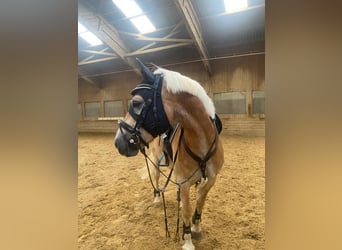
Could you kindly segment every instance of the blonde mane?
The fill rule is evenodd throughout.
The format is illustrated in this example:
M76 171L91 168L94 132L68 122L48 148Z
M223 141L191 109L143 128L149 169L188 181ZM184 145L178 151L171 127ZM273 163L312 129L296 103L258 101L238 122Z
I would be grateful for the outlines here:
M181 92L186 92L195 96L199 98L203 104L208 113L211 118L215 118L215 109L214 105L212 101L202 86L196 81L192 79L177 72L168 70L162 68L158 68L153 74L162 74L166 83L166 87L168 91L174 94Z

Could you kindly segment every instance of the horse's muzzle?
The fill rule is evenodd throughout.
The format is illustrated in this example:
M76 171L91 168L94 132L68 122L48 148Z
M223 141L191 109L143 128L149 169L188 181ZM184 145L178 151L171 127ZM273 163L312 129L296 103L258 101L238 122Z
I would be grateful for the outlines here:
M115 146L118 150L121 155L123 155L127 157L135 156L138 154L140 147L140 145L138 144L133 144L128 142L130 141L126 140L125 136L121 134L121 135L116 137L114 142Z

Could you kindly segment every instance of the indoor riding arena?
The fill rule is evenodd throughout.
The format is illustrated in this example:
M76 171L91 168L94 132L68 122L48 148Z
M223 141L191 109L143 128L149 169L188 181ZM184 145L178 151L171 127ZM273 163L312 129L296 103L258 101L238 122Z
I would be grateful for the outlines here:
M224 162L216 180L206 199L201 219L201 237L193 237L192 242L196 249L265 249L265 58L265 4L263 0L246 0L246 6L230 6L231 1L217 0L142 0L128 1L106 0L100 1L80 0L78 10L78 108L79 112L78 133L78 218L79 229L78 242L79 249L149 249L182 249L184 241L182 237L182 216L178 214L177 187L173 182L174 175L164 191L165 203L154 203L154 194L143 154L127 157L120 154L114 144L114 139L119 128L118 121L124 120L131 104L131 91L144 79L136 57L150 69L159 67L182 74L199 83L211 99L222 122L222 131L219 136L223 145ZM190 188L191 206L195 207L197 185ZM169 167L159 166L160 171L169 175ZM161 175L160 180L161 187L167 180ZM170 237L166 237L166 220ZM180 221L177 234L177 221L178 217Z

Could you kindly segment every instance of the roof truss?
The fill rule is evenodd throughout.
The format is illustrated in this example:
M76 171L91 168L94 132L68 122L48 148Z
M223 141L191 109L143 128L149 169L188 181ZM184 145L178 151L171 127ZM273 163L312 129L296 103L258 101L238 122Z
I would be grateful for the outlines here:
M134 59L125 57L126 54L129 53L129 50L123 42L115 28L106 21L102 16L98 15L93 11L89 8L83 4L79 2L78 6L79 10L79 18L84 24L87 28L97 36L114 51L116 55L122 59L125 63L132 67L137 74L140 74L140 70L138 68ZM110 59L115 59L114 57Z
M118 59L123 60L128 65L135 70L136 73L140 74L140 71L137 66L134 57L136 56L179 47L193 45L194 41L191 39L178 38L174 37L179 33L181 28L184 24L183 20L179 21L176 25L170 27L170 32L166 35L162 37L154 37L146 35L121 31L117 30L102 17L90 8L79 2L79 19L86 27L103 41L108 47L97 50L93 48L79 50L82 52L90 55L78 62L79 66ZM122 36L123 35L129 36L137 40L150 41L150 43L131 52L123 41Z
M213 11L204 12L208 16L200 16L200 12L196 13L194 6L205 8L202 1L188 0L176 0L168 1L164 8L164 4L157 0L147 1L145 7L146 15L151 15L152 11L167 10L167 16L160 15L157 17L163 19L156 31L146 34L140 34L126 31L131 30L124 22L129 22L129 18L123 18L116 8L111 9L110 1L96 1L80 0L78 5L79 9L78 13L80 22L103 41L104 45L92 46L86 47L84 43L80 43L78 64L81 69L88 70L84 72L79 72L79 77L87 77L98 76L104 73L112 65L111 61L123 62L139 74L141 73L134 57L164 50L169 50L173 48L191 46L192 48L196 47L201 61L206 71L211 75L212 73L207 46L213 47L209 37L206 45L202 28L208 28L208 24L218 21L218 17L234 14L222 11L218 8ZM246 40L246 33L250 37L251 31L256 30L250 24L239 29L244 36L240 35L241 39L230 40L227 42L232 48L241 40ZM264 8L264 1L258 1L255 4L238 12L260 12L259 10ZM93 64L108 61L103 70L99 67L81 67L85 65ZM153 3L159 3L149 10L148 6ZM257 29L262 23L257 23ZM215 47L222 45L215 43ZM122 27L120 31L116 27ZM224 36L224 42L228 40ZM98 70L102 73L97 74ZM255 41L254 36L252 41ZM183 28L186 27L187 31ZM229 49L226 50L230 53Z
M213 74L212 73L210 64L209 64L207 48L206 48L202 34L200 23L198 17L190 0L176 0L177 5L186 22L188 30L193 39L200 54L202 62L203 62L205 68L209 75Z

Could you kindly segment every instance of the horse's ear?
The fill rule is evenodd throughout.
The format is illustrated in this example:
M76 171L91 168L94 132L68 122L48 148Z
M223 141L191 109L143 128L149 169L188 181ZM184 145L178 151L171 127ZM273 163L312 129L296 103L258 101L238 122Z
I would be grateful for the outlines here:
M155 77L153 73L137 58L136 59L141 69L141 72L143 77L146 82L153 83L155 79Z
M150 63L146 63L146 65L151 72L153 72L159 68L160 67L156 65L151 62Z

